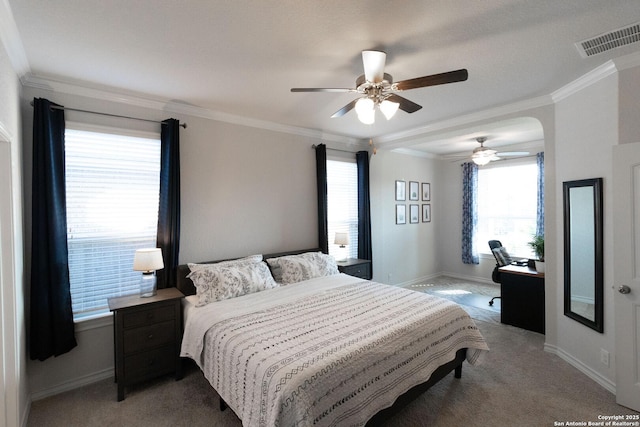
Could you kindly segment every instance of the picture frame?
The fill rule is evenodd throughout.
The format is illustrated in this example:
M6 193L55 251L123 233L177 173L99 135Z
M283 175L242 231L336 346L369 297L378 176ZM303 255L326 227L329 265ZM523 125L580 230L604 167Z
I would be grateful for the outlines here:
M409 216L409 220L411 224L415 224L419 223L419 205L417 204L411 204L409 210L410 214Z
M395 200L398 201L405 201L406 199L406 188L405 181L401 180L396 180L395 183Z
M431 222L431 205L429 204L423 204L422 207L422 222Z
M406 205L404 204L396 204L396 223L397 225L406 224Z
M409 200L414 201L420 200L419 199L419 184L418 182L410 181L409 184Z
M431 199L431 194L430 183L422 183L422 201L430 201Z

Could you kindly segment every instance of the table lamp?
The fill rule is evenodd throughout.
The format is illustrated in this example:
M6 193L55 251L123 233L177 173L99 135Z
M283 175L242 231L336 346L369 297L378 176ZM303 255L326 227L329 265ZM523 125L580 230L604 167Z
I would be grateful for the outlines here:
M349 243L349 237L347 232L336 232L335 235L334 244L339 245L340 248L344 249ZM345 253L345 258L339 261L346 261L347 257Z
M133 270L138 271L142 271L142 278L140 284L140 297L150 297L156 295L156 291L157 285L155 271L164 268L162 253L160 248L149 248L145 249L140 249L136 250L134 258Z

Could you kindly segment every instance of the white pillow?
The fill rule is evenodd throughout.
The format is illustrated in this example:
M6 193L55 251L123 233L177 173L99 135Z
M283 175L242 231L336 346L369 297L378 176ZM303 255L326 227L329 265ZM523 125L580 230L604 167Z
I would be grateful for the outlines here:
M214 263L196 264L198 263L189 263L187 264L191 272L214 265L219 266L228 266L233 265L253 263L260 263L263 259L262 253L241 258L232 260L222 261Z
M205 267L197 269L186 276L192 280L196 288L196 292L198 299L196 306L200 307L213 302L236 297L277 287L278 285L274 280L268 267L264 262L250 263L230 265L211 264Z
M298 282L312 278L338 274L337 264L335 260L332 256L318 252L308 252L298 255L294 255L268 259L267 262L272 263L280 269L281 273L281 279L276 281L284 285Z

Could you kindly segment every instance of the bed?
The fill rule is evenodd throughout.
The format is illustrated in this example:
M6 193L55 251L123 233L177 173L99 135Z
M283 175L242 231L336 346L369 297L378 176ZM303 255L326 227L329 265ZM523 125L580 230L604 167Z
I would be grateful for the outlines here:
M194 360L221 398L221 408L228 406L238 415L244 426L373 425L389 416L453 370L459 379L463 360L474 364L488 347L473 321L461 307L450 301L398 287L386 285L338 273L326 255L310 250L263 256L269 263L252 258L248 281L261 282L260 289L237 296L206 299L203 279L211 269L222 280L221 270L233 281L236 266L223 263L178 266L178 287L186 296L184 306L184 331L181 356ZM312 257L314 262L292 275L287 264L291 258L298 263L298 257ZM317 274L315 262L328 263L328 274L312 277ZM275 287L269 278L262 282L266 265Z

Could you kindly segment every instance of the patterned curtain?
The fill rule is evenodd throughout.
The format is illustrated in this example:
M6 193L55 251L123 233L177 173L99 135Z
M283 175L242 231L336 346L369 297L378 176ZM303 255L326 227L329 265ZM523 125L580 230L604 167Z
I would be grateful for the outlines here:
M477 229L478 213L477 195L478 189L478 166L472 162L467 162L462 165L463 169L463 200L462 223L462 262L466 264L479 264L479 258L475 242L475 237Z
M543 236L545 231L544 226L544 215L545 211L544 206L544 152L541 152L536 155L538 170L537 197L537 214L536 235Z

